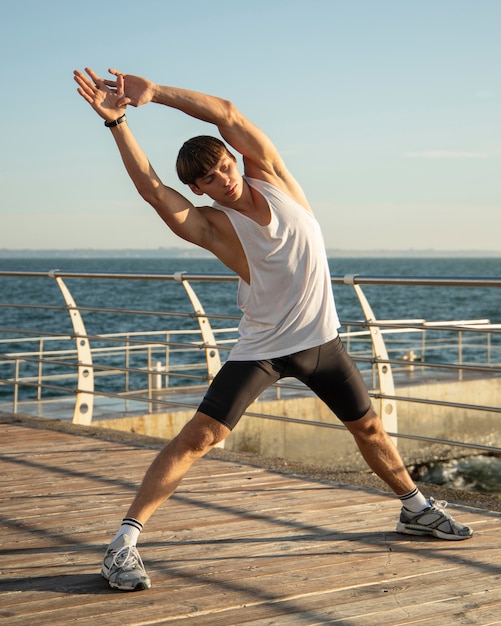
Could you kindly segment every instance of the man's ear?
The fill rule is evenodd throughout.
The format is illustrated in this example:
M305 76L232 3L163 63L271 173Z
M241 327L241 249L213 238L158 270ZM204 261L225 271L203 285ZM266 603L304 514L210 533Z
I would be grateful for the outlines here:
M192 192L197 195L200 196L204 195L204 192L203 192L199 189L197 185L193 184L189 184L189 186Z

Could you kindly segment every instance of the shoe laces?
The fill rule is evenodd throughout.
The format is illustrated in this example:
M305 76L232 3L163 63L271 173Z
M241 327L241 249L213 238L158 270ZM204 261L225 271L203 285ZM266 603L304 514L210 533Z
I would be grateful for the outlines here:
M438 501L431 497L430 496L429 502L430 500L430 507L433 508L437 509L448 517L450 517L449 513L444 512L448 504L448 502L444 500Z
M447 507L448 503L447 501L443 500L440 501L436 500L432 497L430 497L429 500L431 505L439 508L444 509Z
M138 552L135 546L130 545L126 545L119 551L115 554L113 558L112 567L116 567L126 571L129 571L137 568L138 565L142 563Z
M452 516L452 515L444 510L448 506L448 502L443 500L441 501L436 501L432 498L430 498L431 509L437 510L444 518L443 522L447 521L452 530L456 527L460 526Z

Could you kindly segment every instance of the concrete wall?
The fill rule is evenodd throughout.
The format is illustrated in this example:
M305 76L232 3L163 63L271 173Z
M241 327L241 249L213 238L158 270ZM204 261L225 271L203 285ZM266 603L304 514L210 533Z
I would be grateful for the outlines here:
M262 456L277 457L319 465L357 470L367 468L350 434L344 429L318 428L245 415L235 430L225 442L225 449L249 452ZM501 446L500 414L476 411L472 409L460 409L398 401L398 432L413 435ZM492 378L474 381L461 381L400 387L395 391L398 396L501 407L501 379ZM114 429L171 439L192 416L194 411L177 411L165 413L154 413L143 416L97 421L92 423ZM306 397L258 402L250 406L248 412L267 413L312 421L341 424L316 397ZM398 438L398 447L407 463L424 462L434 459L463 454L464 450Z

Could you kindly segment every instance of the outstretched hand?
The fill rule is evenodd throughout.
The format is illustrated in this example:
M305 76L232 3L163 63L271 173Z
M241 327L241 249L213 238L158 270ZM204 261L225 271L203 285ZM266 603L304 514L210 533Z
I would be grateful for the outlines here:
M128 74L124 74L112 68L107 71L118 78L115 80L103 80L104 84L118 93L121 81L122 87L122 96L118 101L118 105L123 106L130 105L136 107L151 102L153 98L155 89L155 84L147 79L139 76Z
M126 106L123 102L124 98L124 84L123 75L117 73L117 78L112 89L107 86L105 81L98 76L94 71L89 68L85 68L88 77L83 73L77 70L74 71L74 78L79 86L78 92L102 118L109 122L113 121L124 114Z

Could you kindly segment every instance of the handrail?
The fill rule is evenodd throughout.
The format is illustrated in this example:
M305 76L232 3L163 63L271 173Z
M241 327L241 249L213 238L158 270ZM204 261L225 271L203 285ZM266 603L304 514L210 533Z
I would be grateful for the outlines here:
M488 287L501 288L501 278L489 277L445 277L411 276L364 276L357 274L352 276L355 285L386 285L452 287ZM136 280L178 281L179 271L172 274L139 273L73 272L54 270L47 272L0 270L0 277L53 277L90 279ZM195 273L183 272L183 279L193 282L237 282L239 277L233 274ZM331 275L331 283L341 285L345 283L346 275Z
M95 401L100 398L121 399L127 397L146 404L170 407L183 404L153 395L149 386L156 375L208 385L217 371L218 364L202 366L199 360L167 364L159 366L155 359L157 353L187 355L189 350L208 355L226 353L235 341L236 328L212 329L211 321L237 321L237 315L206 313L195 294L192 311L157 311L89 306L66 299L66 306L26 303L0 303L1 309L40 310L95 315L151 316L170 321L192 319L197 321L199 329L178 330L187 340L180 340L176 329L119 333L94 333L86 331L83 322L71 334L48 330L42 334L21 324L16 328L0 327L0 366L13 365L12 375L0 376L0 391L12 386L13 392L13 410L17 412L20 388L38 388L38 402L42 390L64 394L86 394ZM450 287L474 287L501 288L501 278L386 277L331 276L332 284L344 285L348 282L355 287L365 313L365 320L341 320L347 331L340 334L355 347L370 339L369 347L351 351L358 364L378 371L376 388L371 390L372 397L382 402L382 416L389 414L394 422L386 422L387 429L395 439L409 438L408 434L398 432L396 405L402 403L436 405L464 410L499 413L501 409L489 404L484 405L465 402L435 401L431 399L403 396L395 390L394 376L413 370L425 372L431 368L438 371L455 373L460 377L473 374L499 376L501 372L501 362L468 362L459 357L457 362L430 362L418 360L410 361L388 355L393 349L394 335L409 333L452 333L458 338L455 344L450 338L450 345L459 351L465 349L461 337L487 337L488 351L500 349L500 345L491 346L489 339L501 336L501 324L491 323L488 318L455 320L376 320L360 285L388 285ZM63 279L107 280L180 281L180 274L142 274L114 273L5 271L1 270L0 278L55 278L59 284ZM148 392L144 394L127 388L122 392L90 388L78 373L93 370L96 380L104 376L143 375L148 376ZM203 274L183 272L181 278L183 286L188 282L235 282L238 277L228 274ZM55 341L87 341L89 354L84 355L77 344L74 349L54 347ZM277 395L286 391L297 393L304 391L304 387L281 382L277 387ZM145 365L121 363L117 359L125 354L147 359ZM54 383L71 379L72 371L77 380L76 388ZM39 350L20 349L21 342L41 344ZM65 374L55 374L47 371L48 366L66 368ZM289 420L295 424L298 420L267 414L268 419ZM23 375L23 365L34 369ZM431 339L427 338L427 351L432 349ZM10 344L17 345L15 349L5 350ZM491 451L498 451L497 446L490 446ZM298 422L311 424L315 422L300 420ZM385 412L385 406L395 407ZM167 339L157 337L168 334ZM11 338L1 336L17 335Z

